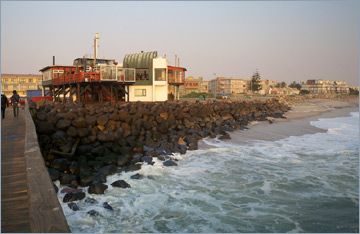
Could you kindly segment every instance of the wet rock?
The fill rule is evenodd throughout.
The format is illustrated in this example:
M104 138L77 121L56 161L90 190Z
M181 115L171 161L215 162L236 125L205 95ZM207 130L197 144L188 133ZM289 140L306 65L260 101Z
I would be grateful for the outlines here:
M109 119L107 115L102 115L98 117L97 120L97 124L103 126L105 126Z
M80 210L79 209L79 208L77 204L72 202L70 203L68 203L68 207L74 211Z
M111 184L113 187L126 188L131 188L131 187L126 181L122 180L118 180L116 181Z
M153 159L153 157L149 156L143 156L141 159L142 162L151 163Z
M88 191L91 194L104 194L104 192L108 187L108 186L100 182L96 181L95 181L89 186Z
M60 174L58 170L53 168L48 168L48 170L50 177L52 181L55 181L59 179Z
M86 198L85 201L86 203L95 204L97 203L96 199L92 198Z
M128 166L125 171L128 172L136 171L141 169L141 164L132 164Z
M98 217L98 216L102 217L102 216L98 211L94 210L91 210L86 213L92 217Z
M143 177L144 176L138 173L136 174L131 176L130 178L133 179L142 179Z
M60 174L60 179L59 179L61 184L64 185L70 184L72 182L70 181L76 180L76 176L71 174L65 173L61 175Z
M105 175L106 176L110 175L114 175L117 171L117 167L113 165L108 165L106 166L105 166L99 169L99 172Z
M63 198L63 202L72 202L77 200L81 200L85 198L85 193L83 192L70 192L72 193L67 193Z
M111 207L107 202L104 202L103 205L104 208L109 210L113 211L112 205Z
M171 160L168 160L162 163L164 164L162 165L167 166L178 166L177 163Z

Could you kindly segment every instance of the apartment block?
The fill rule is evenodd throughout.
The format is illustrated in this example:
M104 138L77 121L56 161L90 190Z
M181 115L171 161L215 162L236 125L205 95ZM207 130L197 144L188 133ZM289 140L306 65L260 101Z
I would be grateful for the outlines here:
M349 87L348 87L346 82L342 81L336 81L317 79L319 80L309 80L301 81L302 90L307 90L312 94L334 93L344 94L348 94L349 92Z
M20 96L27 96L27 90L41 90L42 88L42 75L26 74L1 74L1 89L4 94L8 97L12 95L13 90L16 90Z

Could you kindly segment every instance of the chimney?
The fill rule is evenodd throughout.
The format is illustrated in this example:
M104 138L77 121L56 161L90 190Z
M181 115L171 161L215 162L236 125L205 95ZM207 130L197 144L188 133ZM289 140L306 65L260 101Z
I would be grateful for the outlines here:
M53 65L55 65L55 56L53 56Z
M175 55L175 65L174 65L176 68L177 64L176 66L177 60L177 55Z

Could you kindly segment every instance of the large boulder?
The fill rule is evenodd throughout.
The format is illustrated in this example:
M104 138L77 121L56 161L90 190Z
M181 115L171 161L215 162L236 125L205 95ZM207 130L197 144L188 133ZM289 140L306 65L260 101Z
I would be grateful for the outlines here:
M106 176L110 175L114 175L117 171L117 167L113 165L109 165L105 166L100 169L99 168L99 172L105 175Z
M36 129L37 133L40 134L44 134L49 135L55 132L56 130L52 124L46 121L41 121L37 124Z
M165 166L178 166L177 163L171 160L166 160L168 161L164 161L163 164Z
M109 119L107 115L100 115L97 119L97 124L103 126L105 126L108 121L108 119Z
M71 121L66 119L62 119L58 120L56 124L56 128L60 129L64 129L70 126L71 125Z
M83 192L70 192L72 193L67 193L63 198L63 202L72 202L77 200L81 200L85 198L85 193Z
M118 180L116 181L111 184L113 187L126 188L131 188L130 183L129 185L126 181L122 180Z
M56 169L61 172L67 170L68 170L68 168L70 164L70 163L67 159L63 158L57 158L59 159L54 159L51 164L51 167L55 169Z
M98 181L95 181L89 186L88 191L90 194L104 194L104 192L108 187L108 186Z
M72 125L78 128L86 128L87 126L87 124L84 118L83 117L79 117L77 118L72 121Z

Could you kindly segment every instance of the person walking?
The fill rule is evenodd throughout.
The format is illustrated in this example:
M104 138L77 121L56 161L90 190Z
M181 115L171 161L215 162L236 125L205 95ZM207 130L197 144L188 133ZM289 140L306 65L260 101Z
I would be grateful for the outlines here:
M6 118L5 117L5 113L6 107L9 107L8 99L4 93L2 93L1 96L1 105L2 119Z
M14 117L17 117L19 114L19 109L20 97L17 93L16 90L13 90L13 94L11 98L10 98L12 106L13 106Z

